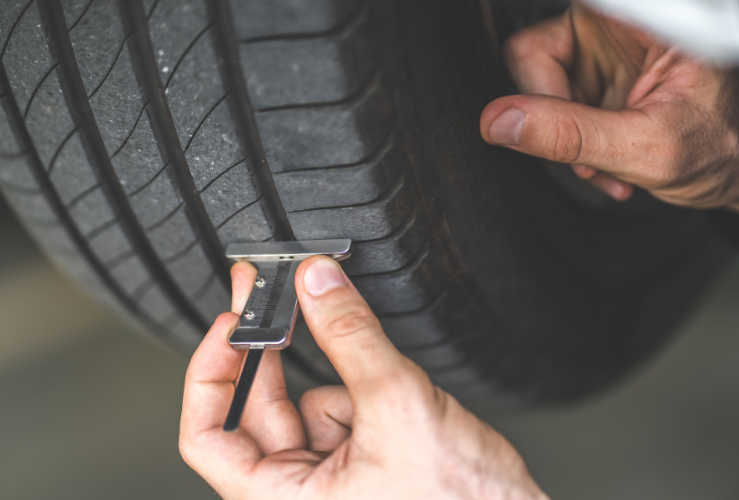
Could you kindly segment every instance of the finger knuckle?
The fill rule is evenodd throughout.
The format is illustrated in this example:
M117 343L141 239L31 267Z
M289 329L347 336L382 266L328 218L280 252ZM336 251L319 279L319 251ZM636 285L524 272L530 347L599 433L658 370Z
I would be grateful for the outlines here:
M403 368L390 373L379 382L376 388L378 393L386 403L404 405L410 401L414 402L431 403L434 398L433 386L425 372L415 365L410 366L404 366Z
M523 30L516 33L509 38L504 45L503 52L505 58L513 58L515 59L523 57L532 49L532 33L527 30Z
M332 338L340 338L351 337L375 328L379 327L379 321L369 309L364 307L355 307L332 319L327 325L327 330Z
M551 159L556 162L565 163L576 163L581 155L583 144L582 134L576 121L571 119L558 119L552 130L553 132L550 138L547 148L551 153Z
M180 433L179 437L179 441L178 445L180 454L183 459L188 465L192 465L193 451L193 446L192 441L186 434Z

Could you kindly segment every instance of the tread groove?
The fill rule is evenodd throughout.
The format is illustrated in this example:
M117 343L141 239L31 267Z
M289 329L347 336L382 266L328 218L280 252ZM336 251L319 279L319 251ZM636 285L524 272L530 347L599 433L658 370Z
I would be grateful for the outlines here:
M230 267L219 239L197 190L182 149L179 140L160 77L149 35L145 12L141 1L120 0L119 4L125 29L129 35L129 50L135 73L143 94L143 98L151 107L150 122L161 151L170 164L167 170L174 186L184 203L187 217L196 236L196 240L200 240L205 255L225 288L230 290Z
M230 95L230 91L228 91L209 109L202 119L193 130L191 136L183 150L187 151L197 135L199 130L218 106Z
M88 97L90 99L97 93L99 89L103 86L118 60L129 37L125 37L122 42L118 49L115 57L112 63L108 69L100 82L96 88L92 91Z
M319 171L323 171L353 167L371 163L377 163L383 160L386 155L391 151L395 143L395 129L393 128L372 152L360 160L352 163L314 167L298 168L275 173L275 177L284 176L288 176L294 173Z
M224 175L231 171L235 167L245 162L248 157L243 158L227 168L217 176L207 183L204 187L200 189L201 194L206 190L215 182Z
M99 188L102 185L98 182L81 193L72 199L67 205L67 209L70 210L89 194Z
M117 223L118 223L118 218L114 218L93 229L88 233L84 236L87 240L91 240L98 236L101 233L105 231Z
M132 251L126 251L126 252L107 261L105 263L108 268L112 270L113 269L123 262L133 257L136 254Z
M414 255L410 258L408 262L401 267L390 271L375 273L370 273L359 275L352 275L352 280L360 279L360 278L388 276L405 273L416 269L428 256L430 252L429 246L431 246L428 239L421 244L421 245Z
M76 125L64 138L56 149L51 159L50 160L48 168L47 173L51 174L54 167L59 154L66 144L76 132L80 129L80 125Z
M182 315L201 328L207 327L207 322L190 307L186 297L159 260L143 229L139 224L114 170L101 136L78 69L71 42L59 0L37 0L42 19L46 27L47 37L53 53L61 63L59 67L59 78L72 120L80 127L81 137L92 166L96 173L117 220L141 260L168 299L179 309Z
M118 148L111 156L111 160L116 157L116 156L125 146L135 131L149 103L147 101L142 108L133 126L127 135L122 143Z
M284 208L277 192L255 121L254 110L247 92L232 22L230 7L225 0L215 0L207 3L208 16L213 22L214 28L211 32L216 52L221 54L218 62L225 89L230 89L228 102L237 134L244 147L244 151L248 153L253 160L249 171L256 190L261 194L263 211L272 227L275 239L279 241L295 240L294 234Z
M23 114L24 119L27 118L30 108L38 91L45 81L54 70L58 67L60 63L56 61L44 75L34 89L30 95L29 99Z
M8 160L11 160L19 158L23 156L28 152L26 151L20 151L16 153L7 154L7 153L0 152L0 158ZM4 97L0 97L1 100Z
M145 230L149 232L159 227L170 219L176 214L178 213L185 203L182 200L171 212L167 214L161 219L146 227Z
M201 241L199 239L195 239L195 240L186 245L185 247L175 254L163 259L163 262L167 263L171 263L177 260L184 255L191 249Z
M244 210L254 205L255 204L260 202L263 195L262 195L254 201L249 203L246 205L240 208L235 212L228 217L217 226L217 229L219 229L223 226L234 217L236 216Z
M17 104L13 98L6 98L4 102L9 123L15 131L22 149L28 152L30 170L45 197L58 217L58 221L53 225L63 227L70 238L77 246L82 257L99 276L103 284L113 296L117 298L125 309L138 318L157 335L163 337L168 334L154 321L145 314L112 277L104 265L92 250L89 244L79 230L64 206L45 169L36 150ZM0 92L11 94L10 87L4 65L0 63Z
M159 0L154 0L154 1L148 13L146 13L146 16L147 20L150 19L156 8L158 6Z
M206 24L206 25L193 39L186 48L177 61L173 66L172 70L169 75L165 84L164 85L165 89L169 87L171 81L178 69L182 62L188 54L193 47L208 30L213 25L212 20Z
M320 207L288 212L292 214L305 213L326 210L339 210L349 208L365 207L382 203L391 200L404 188L406 173L402 170L389 185L383 193L375 199L368 202L354 205L343 206L337 207L338 206ZM361 240L364 241L371 241L369 240ZM406 215L403 220L408 216Z
M255 113L258 114L282 111L287 111L305 109L311 109L331 107L344 107L348 109L354 109L360 105L371 95L380 89L380 80L381 72L376 69L359 87L350 94L342 99L334 101L324 102L315 102L300 104L291 104L258 109Z
M20 14L17 18L9 31L0 55L0 59L3 58L10 40L12 37L15 29L20 21L24 16L26 12L34 0L30 0L23 9ZM10 89L10 86L8 86L8 93Z
M69 29L70 33L73 30L86 14L92 4L94 0L90 0L87 4L78 18L77 18Z
M154 175L141 186L127 195L130 198L136 195L145 189L149 186L166 170L170 163L167 163L159 169ZM179 207L181 205L178 205L178 209Z
M9 182L0 179L0 185L2 185L5 190L9 191L23 195L37 195L42 193L41 189L35 188L28 188L20 186L15 185Z
M328 30L320 32L295 33L276 35L270 35L239 39L238 44L254 44L264 42L279 41L304 40L330 38L342 38L351 34L356 27L363 21L368 9L366 2L361 2L354 12L350 13L347 17L334 27Z

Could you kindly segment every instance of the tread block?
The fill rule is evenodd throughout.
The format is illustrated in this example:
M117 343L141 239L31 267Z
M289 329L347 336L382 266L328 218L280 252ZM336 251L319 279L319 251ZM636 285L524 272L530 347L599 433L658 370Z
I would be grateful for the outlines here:
M140 116L144 104L127 47L123 47L121 53L107 77L100 88L90 100L90 104L96 119L100 133L109 155L112 156L124 142L131 132Z
M61 0L61 3L65 19L68 29L70 29L75 23L79 22L83 14L93 1L94 0Z
M447 275L444 263L439 255L438 249L429 250L430 245L424 245L414 258L404 267L399 270L389 273L357 277L353 279L353 283L376 314L404 312L419 309L432 300L439 292L443 284L443 279Z
M212 182L200 195L212 223L217 226L246 206L257 201L259 197L254 190L249 173L246 168L246 162L241 162Z
M139 307L153 320L166 328L164 321L176 312L175 308L158 286L155 285L150 287L142 296L139 300Z
M78 253L78 249L69 236L65 228L59 224L51 225L45 224L40 226L36 225L29 225L25 227L30 233L34 239L48 255L55 254L60 254L67 253L74 254Z
M200 124L205 120L224 94L222 87L217 58L210 38L207 34L200 37L183 59L174 74L166 91L173 120L183 149L187 147Z
M392 135L369 159L356 165L279 173L272 176L286 212L323 208L338 207L368 203L380 197L408 164L407 158L400 146L396 146Z
M203 1L160 0L156 5L149 19L149 30L156 60L163 84L165 84L197 34L201 32L207 25L207 15Z
M449 281L439 296L421 309L409 313L385 315L379 318L389 338L403 353L422 365L429 373L434 382L446 389L459 393L459 384L478 384L481 379L481 372L489 368L491 361L486 358L490 353L505 352L506 338L490 320L487 314L480 310L476 302L470 302L469 295L466 290L470 285L458 276Z
M168 338L164 340L170 340L169 345L173 344L177 346L183 351L189 355L198 347L206 332L193 327L191 323L179 315L175 315L166 321L166 326L174 340Z
M39 88L31 105L26 120L26 125L34 143L39 156L44 166L48 169L53 156L64 140L72 131L74 127L57 74L58 69L53 71L44 81Z
M87 235L107 224L114 220L115 216L108 201L101 188L98 188L91 191L77 202L74 206L70 208L69 213L79 229L83 234Z
M58 219L54 211L44 196L38 193L29 193L14 191L7 189L3 189L4 198L25 223L27 225L52 225L58 223Z
M379 199L371 203L347 207L311 210L300 212L287 213L287 215L297 239L317 239L350 238L355 241L379 239L389 235L399 226L412 210L412 187L407 184L404 174L399 176Z
M394 271L406 265L429 237L430 229L422 210L415 206L403 222L387 237L380 239L353 243L352 248L353 258L342 263L343 270L350 276L355 276L373 273L381 273Z
M8 104L5 98L0 101L0 158L4 156L14 156L21 152L21 148L9 123L5 108Z
M74 199L97 184L97 177L89 163L83 147L79 132L75 132L64 144L59 152L50 175L51 180L63 203L68 204Z
M290 108L254 113L271 170L275 173L292 170L354 164L362 161L374 152L390 131L394 117L390 96L379 78L375 78L347 102L327 105Z
M146 228L153 226L164 219L174 211L182 203L170 179L165 168L155 179L138 192L129 198L130 205L136 214L138 220L141 225Z
M89 241L90 247L102 262L107 263L115 260L128 253L132 252L132 247L128 239L119 224L114 224L93 236Z
M467 339L447 344L430 347L423 349L401 350L402 353L416 363L424 367L425 370L436 370L459 366L469 360L475 351L475 347L480 343L475 339Z
M213 270L204 253L200 245L194 245L185 253L172 262L168 262L166 266L170 274L178 284L186 295L192 296L200 290L213 273Z
M149 182L161 171L165 164L160 154L156 140L152 130L148 115L145 110L128 139L117 154L112 159L112 164L119 180L126 194L134 192Z
M9 40L3 57L3 61L12 90L21 112L23 114L34 93L44 77L52 66L53 59L48 46L39 11L34 1L24 13L15 28Z
M477 384L482 379L482 370L473 365L469 366L463 365L453 369L428 370L429 377L433 383L446 391L455 394L461 392L461 388L468 388Z
M87 96L90 96L103 80L115 61L125 37L120 19L118 7L115 0L94 0L82 17L69 34Z
M242 149L232 123L227 100L223 100L210 114L198 130L188 148L185 155L197 189L202 190L211 182L229 168L244 159L246 155ZM247 184L252 185L251 179Z
M217 316L224 312L230 311L231 298L219 280L214 279L204 292L195 303L197 309L209 324L214 322Z
M367 21L366 9L362 9L359 14L339 32L331 36L297 39L268 40L240 45L240 54L252 105L256 110L272 107L310 103L339 101L356 92L375 70L377 65Z
M235 26L236 35L238 39L294 34L325 32L333 29L340 25L360 4L360 0L314 0L310 2L299 0L255 0L245 1L238 0L230 2Z
M185 251L196 239L192 229L187 218L184 205L175 211L173 215L169 217L159 224L146 231L155 250L161 259L166 259L171 258L181 252Z
M304 319L301 314L297 320L291 344L288 349L295 351L295 354L308 362L313 369L328 383L337 384L342 384L342 380L325 354L317 344Z
M419 349L425 346L452 342L456 336L465 336L471 331L475 329L475 323L471 322L466 318L475 317L475 312L470 304L465 300L465 296L456 286L447 284L436 298L418 310L399 314L381 315L380 320L389 338L400 349ZM454 329L448 326L454 324Z
M39 187L28 165L28 159L26 155L21 155L13 158L4 158L0 157L0 185L5 185L9 190L15 188L20 188L24 190L34 190L39 188Z
M11 30L23 11L29 4L29 0L0 0L0 11L3 15L0 18L0 49L4 48Z
M52 261L56 263L61 270L76 280L82 282L89 296L98 301L102 301L106 304L115 301L108 291L106 286L103 284L98 275L89 265L86 259L80 253L60 253L52 252L48 254Z
M236 242L261 241L267 240L273 236L273 231L267 219L260 202L256 202L242 209L229 219L224 222L216 229L220 240L224 246Z
M145 283L151 279L150 274L139 257L134 254L130 258L122 260L110 268L110 274L123 289L130 295L131 295Z

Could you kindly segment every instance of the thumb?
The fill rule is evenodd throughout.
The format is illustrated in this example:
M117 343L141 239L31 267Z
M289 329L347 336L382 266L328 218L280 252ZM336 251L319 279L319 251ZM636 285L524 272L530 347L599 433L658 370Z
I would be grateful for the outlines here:
M385 334L378 320L365 301L351 283L335 260L326 256L311 257L302 263L296 273L296 287L300 304L306 321L317 343L327 356L345 383L353 401L358 405L369 395L373 394L403 373L415 372L418 368L398 351Z
M585 165L620 176L630 177L636 169L649 163L650 157L658 154L653 145L663 143L661 139L666 133L658 124L643 111L631 109L616 112L600 109L554 97L537 95L518 95L500 98L490 103L481 114L481 133L484 139L491 144L505 146L524 153L562 163Z

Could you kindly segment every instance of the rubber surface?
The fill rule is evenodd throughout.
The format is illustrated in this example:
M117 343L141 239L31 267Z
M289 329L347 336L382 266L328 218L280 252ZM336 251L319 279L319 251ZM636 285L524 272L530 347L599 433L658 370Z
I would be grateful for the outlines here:
M476 171L489 155L510 163L520 161L481 145L473 130L485 89L469 87L460 73L485 81L480 69L454 69L448 53L456 43L480 65L471 29L458 31L444 9L471 13L440 0L422 7L410 0L397 7L390 2L347 0L150 1L108 0L0 1L0 44L2 48L0 132L0 185L2 192L47 253L101 299L135 319L164 342L191 352L217 314L229 308L229 265L223 247L232 242L302 239L351 238L356 244L345 269L383 323L391 340L429 372L436 383L459 396L520 400L555 400L583 394L612 380L652 350L673 322L658 323L659 334L633 353L627 348L601 374L596 356L609 357L607 343L591 351L566 346L571 337L546 352L549 340L531 314L550 324L553 334L569 330L556 293L545 283L528 283L540 264L514 254L499 243L509 236L517 248L536 241L486 222L500 216L501 204L486 210L493 196L511 185L511 208L526 202L525 185L538 186L542 179L489 179ZM285 357L311 383L339 381L302 325ZM557 271L577 277L580 295L590 286L603 290L611 279L589 278L580 264L566 262ZM721 253L709 244L684 244L670 263ZM702 230L669 211L670 232L693 225L685 239L705 240ZM543 234L522 210L504 216L508 224ZM688 270L684 287L696 289L712 266L702 264ZM596 328L602 317L575 326L579 336ZM442 20L459 36L445 38L433 27ZM558 218L551 208L536 208L538 201L527 205L535 213ZM597 263L613 259L613 252L591 251ZM569 250L547 244L555 261ZM430 40L443 45L424 53L421 47ZM629 323L652 324L629 313ZM667 245L649 242L656 255ZM626 309L643 310L646 299ZM619 290L640 282L633 276ZM548 270L540 281L555 279ZM426 12L417 22L413 12Z

